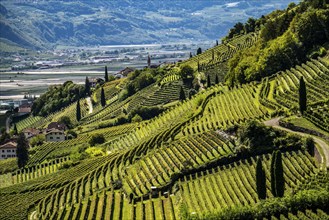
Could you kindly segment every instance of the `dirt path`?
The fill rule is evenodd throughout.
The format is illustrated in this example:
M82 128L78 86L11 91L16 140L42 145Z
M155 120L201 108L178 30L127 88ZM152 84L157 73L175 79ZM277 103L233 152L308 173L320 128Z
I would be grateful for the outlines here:
M201 90L205 90L205 86L204 85L201 81L201 76L199 72L197 76L198 82L198 83L200 87Z
M90 115L93 111L93 106L91 100L91 98L89 97L87 97L86 100L89 107L89 113Z
M322 163L324 163L324 159L325 159L326 163L325 164L328 169L329 165L329 145L324 141L320 138L316 136L310 134L294 131L280 126L279 123L280 117L276 118L274 118L268 121L266 121L263 123L267 126L271 126L288 132L297 134L305 137L310 136L313 138L315 143L323 150L324 156L325 158L322 158Z
M7 117L6 120L6 131L9 135L10 129L10 124L12 120L12 115L11 115Z

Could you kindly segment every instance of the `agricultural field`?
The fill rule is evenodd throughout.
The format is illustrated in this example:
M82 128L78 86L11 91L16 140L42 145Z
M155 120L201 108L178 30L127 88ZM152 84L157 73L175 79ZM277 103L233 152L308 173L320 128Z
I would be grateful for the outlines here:
M134 71L125 78L111 81L97 86L89 97L84 97L79 100L81 117L77 117L77 102L73 102L68 106L45 117L30 116L16 123L17 130L21 131L28 127L43 128L67 115L73 125L71 129L77 136L60 142L43 142L29 150L29 159L25 166L19 168L13 159L0 161L0 219L57 219L61 220L76 219L255 219L328 219L329 190L329 135L329 60L328 49L324 55L308 57L306 61L251 82L231 85L224 79L231 66L231 59L256 45L261 44L264 37L258 30L246 33L241 32L200 54L178 63L163 65L154 69L146 68ZM184 66L190 66L191 74L183 74ZM303 80L305 84L305 93L303 93ZM302 109L305 100L306 109Z

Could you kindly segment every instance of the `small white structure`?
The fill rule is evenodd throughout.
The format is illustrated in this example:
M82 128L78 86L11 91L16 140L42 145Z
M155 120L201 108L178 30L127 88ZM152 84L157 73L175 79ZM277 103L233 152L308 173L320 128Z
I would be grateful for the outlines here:
M0 160L6 159L8 158L12 158L16 157L16 155L17 143L16 143L12 141L8 142L0 146Z
M64 131L57 129L50 129L50 131L49 129L45 135L47 143L48 142L57 142L64 141L65 139L65 135Z

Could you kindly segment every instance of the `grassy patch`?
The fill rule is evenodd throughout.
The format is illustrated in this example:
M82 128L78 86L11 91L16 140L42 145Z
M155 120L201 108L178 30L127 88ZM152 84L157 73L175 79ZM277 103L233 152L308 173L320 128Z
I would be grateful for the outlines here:
M10 159L0 160L0 174L2 174L14 171L14 170L18 169L17 164L16 158L8 158Z
M329 137L329 133L321 129L316 126L311 122L304 118L295 116L290 117L285 119L284 120L293 124L296 126L305 128L313 130L323 134Z

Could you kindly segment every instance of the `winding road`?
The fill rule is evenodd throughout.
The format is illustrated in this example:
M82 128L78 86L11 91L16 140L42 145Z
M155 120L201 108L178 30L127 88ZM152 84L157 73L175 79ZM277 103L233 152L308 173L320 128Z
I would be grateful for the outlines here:
M309 136L313 138L315 143L320 147L321 147L322 150L325 158L322 158L322 163L324 163L324 159L326 161L325 165L328 169L329 167L329 146L327 142L316 136L306 133L294 131L287 128L283 127L279 125L280 117L276 118L274 118L268 121L266 121L263 123L267 126L271 126L275 128L283 130L288 132L297 134L303 136Z

